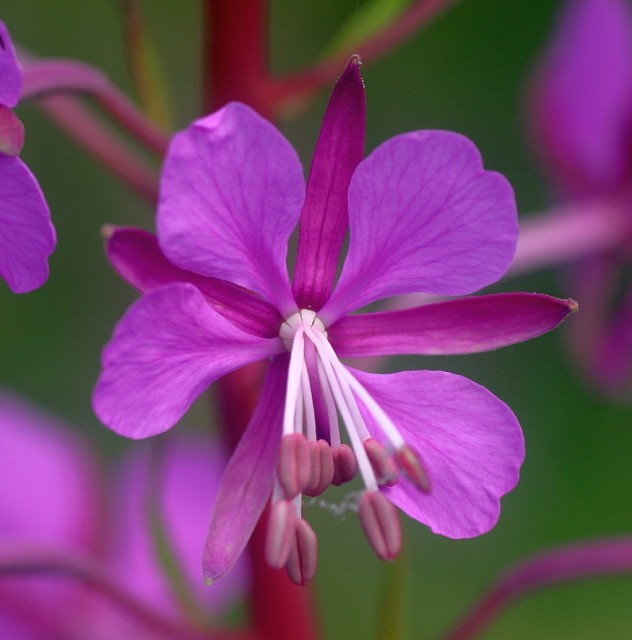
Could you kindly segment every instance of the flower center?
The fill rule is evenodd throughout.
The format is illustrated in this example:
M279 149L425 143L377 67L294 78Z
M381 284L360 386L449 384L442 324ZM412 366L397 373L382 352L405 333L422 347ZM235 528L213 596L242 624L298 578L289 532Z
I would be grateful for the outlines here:
M359 470L365 487L358 504L361 523L370 542L380 557L390 559L396 556L402 540L395 508L379 490L380 485L393 486L403 470L423 491L431 490L428 477L417 454L410 449L398 429L378 403L348 368L341 363L329 341L324 324L314 311L304 309L285 319L278 332L290 354L283 420L283 435L268 534L267 556L269 564L279 568L285 565L291 578L301 583L308 580L311 566L315 569L316 537L301 516L301 495L317 496L332 484L340 485L353 479ZM351 446L342 443L338 415L340 415ZM378 436L373 438L366 422Z

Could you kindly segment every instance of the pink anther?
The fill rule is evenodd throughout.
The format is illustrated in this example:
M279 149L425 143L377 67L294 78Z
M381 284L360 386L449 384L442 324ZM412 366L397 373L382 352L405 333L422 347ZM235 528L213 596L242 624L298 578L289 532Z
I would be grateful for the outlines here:
M381 492L369 491L364 493L360 500L359 507L360 522L367 537L376 554L383 560L392 560L399 554L402 544L402 537L401 528L396 508Z
M312 580L316 572L318 555L318 547L317 536L309 524L303 518L297 518L295 524L295 534L292 543L288 560L286 566L286 570L289 578L297 585L302 586Z
M311 475L311 455L309 443L304 435L297 433L283 436L277 473L279 482L285 496L289 500L293 499L303 491L310 481Z
M385 447L380 442L373 438L369 438L363 442L366 452L379 484L388 486L392 486L397 483L399 476L399 472L396 463L388 453Z
M318 441L309 443L311 458L311 476L309 482L303 492L309 496L317 496L323 493L331 484L334 477L334 464L331 447L324 439Z
M278 569L282 568L287 562L291 548L295 530L295 522L297 519L293 503L287 500L279 500L272 506L267 527L265 549L265 557L268 564L272 567Z
M432 483L419 455L408 445L404 445L395 453L395 458L399 466L422 492L429 493L432 489Z
M338 486L351 481L356 475L358 468L357 460L353 451L347 444L342 444L338 447L332 448L332 453L334 465L334 477L332 481L334 485Z

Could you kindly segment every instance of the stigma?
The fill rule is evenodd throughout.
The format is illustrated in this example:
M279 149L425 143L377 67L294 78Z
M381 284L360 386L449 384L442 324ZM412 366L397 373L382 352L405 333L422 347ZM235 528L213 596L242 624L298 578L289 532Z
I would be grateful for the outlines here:
M419 455L408 446L394 423L352 373L338 358L328 339L325 325L313 310L304 309L287 318L280 327L279 335L290 354L283 419L283 434L267 532L266 559L275 568L285 567L289 577L297 584L304 584L314 577L317 561L317 538L311 527L302 517L302 495L319 496L331 485L341 485L351 481L359 474L364 485L356 505L362 527L376 554L385 561L395 559L401 548L401 530L396 509L379 487L396 485L403 473L424 492L431 491L431 483ZM377 432L372 435L367 427L367 419Z

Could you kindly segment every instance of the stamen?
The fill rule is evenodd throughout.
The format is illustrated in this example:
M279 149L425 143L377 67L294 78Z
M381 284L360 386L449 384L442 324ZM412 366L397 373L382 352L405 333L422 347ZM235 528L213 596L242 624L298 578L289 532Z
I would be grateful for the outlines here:
M329 439L332 447L336 448L341 445L338 420L338 416L335 401L330 387L320 358L317 358L317 365L320 385L327 410L329 431Z
M407 444L397 428L388 416L358 380L346 369L342 368L341 372L346 378L348 383L364 404L368 410L375 419L382 430L389 439L396 451Z
M363 447L357 430L357 426L352 417L350 410L340 386L339 380L334 373L333 364L323 346L324 341L320 339L318 335L311 331L308 335L315 345L320 356L326 378L334 397L337 406L340 411L348 433L352 443L353 449L357 457L361 474L366 487L370 490L377 491L377 482L369 460Z
M307 438L310 442L316 440L316 420L312 394L307 367L305 362L303 360L301 374L301 386L303 401L303 407L305 414L305 418L306 424L305 429Z
M286 565L290 552L295 529L296 514L294 504L288 500L279 500L273 504L271 510L267 527L265 549L265 558L270 567L280 569Z
M296 433L282 437L281 448L277 473L279 483L286 499L291 500L301 493L309 483L311 475L311 456L309 444L304 435Z
M287 386L284 411L283 434L288 435L296 431L296 410L299 396L304 347L304 329L300 325L296 330L291 349L290 361L288 369Z
M430 493L432 489L432 483L419 455L410 446L406 445L395 452L395 458L399 466L405 471L407 475L415 484L418 488L426 493Z
M363 444L379 482L384 485L391 486L395 485L399 478L399 472L396 464L385 448L380 442L373 438L368 438Z
M295 530L289 555L286 565L286 570L289 578L297 585L302 586L306 584L313 579L316 571L318 554L318 547L317 536L309 524L303 518L297 518L295 525Z
M313 497L321 494L331 485L334 475L334 465L332 453L330 445L323 439L318 441L309 443L311 458L310 457L311 476L309 481L303 492L307 495Z
M401 529L397 512L393 504L381 493L377 491L366 491L360 500L359 509L359 516L364 532L375 552L381 559L389 561L395 559L401 550L402 540Z
M332 447L332 454L334 465L334 477L332 481L334 485L339 486L352 480L356 475L358 468L357 460L351 448L347 444L342 444L338 447Z

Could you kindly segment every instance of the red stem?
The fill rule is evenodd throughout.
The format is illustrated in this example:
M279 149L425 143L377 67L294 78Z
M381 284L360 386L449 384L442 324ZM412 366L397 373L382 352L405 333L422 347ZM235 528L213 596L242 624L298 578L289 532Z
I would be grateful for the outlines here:
M348 60L350 54L355 53L359 54L365 63L377 60L415 34L458 0L418 0L395 20L354 47L354 51L344 51L329 57L295 74L269 81L260 89L267 94L263 98L271 110L276 111L280 110L289 103L306 101L321 89L330 85L338 79Z
M158 171L152 169L109 127L97 117L75 97L64 95L49 95L38 100L38 104L55 123L59 126L85 150L105 166L112 173L151 203L156 203L158 194Z
M239 2L232 0L207 0L205 4L205 21L207 38L205 44L208 75L205 79L205 108L214 111L233 99L248 104L268 118L271 114L268 103L262 99L261 87L268 81L268 4L266 0L243 0Z

